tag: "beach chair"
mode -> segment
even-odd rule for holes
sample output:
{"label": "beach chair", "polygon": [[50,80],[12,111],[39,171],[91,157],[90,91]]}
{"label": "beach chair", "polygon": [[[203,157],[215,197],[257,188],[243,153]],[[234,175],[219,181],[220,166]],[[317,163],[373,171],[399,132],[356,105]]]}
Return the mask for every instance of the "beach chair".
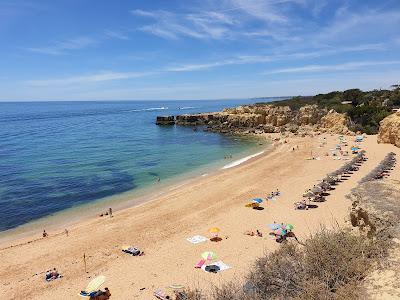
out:
{"label": "beach chair", "polygon": [[172,299],[167,295],[162,290],[158,289],[154,292],[154,296],[158,299],[163,300]]}

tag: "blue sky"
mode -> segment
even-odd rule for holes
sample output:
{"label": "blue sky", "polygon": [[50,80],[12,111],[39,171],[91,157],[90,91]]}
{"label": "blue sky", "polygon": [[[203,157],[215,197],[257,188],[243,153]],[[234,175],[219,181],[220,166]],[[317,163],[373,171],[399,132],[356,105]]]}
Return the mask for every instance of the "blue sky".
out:
{"label": "blue sky", "polygon": [[143,99],[207,99],[312,94],[356,87],[363,89],[386,88],[400,80],[400,1],[396,0],[225,0],[178,1],[170,0],[135,1],[79,0],[0,0],[0,100],[106,100]]}

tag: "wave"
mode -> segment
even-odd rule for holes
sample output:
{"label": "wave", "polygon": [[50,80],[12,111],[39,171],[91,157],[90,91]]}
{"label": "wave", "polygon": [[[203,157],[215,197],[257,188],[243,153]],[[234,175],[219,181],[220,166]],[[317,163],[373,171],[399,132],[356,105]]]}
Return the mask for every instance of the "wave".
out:
{"label": "wave", "polygon": [[188,107],[178,107],[179,111],[180,110],[194,109],[197,107],[186,106]]}
{"label": "wave", "polygon": [[261,151],[261,152],[245,157],[236,161],[234,161],[228,164],[223,167],[222,168],[222,169],[226,169],[234,167],[239,165],[251,159],[264,153],[264,151]]}
{"label": "wave", "polygon": [[170,108],[166,107],[156,107],[154,108],[150,108],[136,109],[130,110],[130,112],[134,112],[149,111],[165,110],[167,110]]}

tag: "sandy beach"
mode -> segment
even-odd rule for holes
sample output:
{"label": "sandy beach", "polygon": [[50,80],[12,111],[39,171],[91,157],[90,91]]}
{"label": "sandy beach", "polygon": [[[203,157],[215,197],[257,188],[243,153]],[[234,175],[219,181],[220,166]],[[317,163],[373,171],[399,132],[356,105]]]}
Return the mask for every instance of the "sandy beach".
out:
{"label": "sandy beach", "polygon": [[[158,288],[168,291],[168,286],[175,283],[191,287],[207,288],[233,279],[240,280],[248,271],[256,258],[280,246],[268,234],[267,224],[275,221],[294,224],[294,231],[301,241],[322,226],[346,226],[350,201],[345,197],[361,178],[367,174],[391,151],[400,154],[400,150],[392,145],[377,144],[376,136],[369,136],[360,145],[366,152],[368,159],[350,178],[336,187],[323,203],[316,203],[319,207],[303,211],[294,210],[293,203],[300,200],[304,191],[320,181],[326,174],[339,168],[345,161],[323,155],[338,143],[338,137],[333,135],[300,138],[296,137],[288,138],[287,143],[277,145],[272,149],[237,166],[219,171],[209,176],[204,176],[160,195],[158,199],[141,205],[114,212],[113,217],[92,218],[68,228],[70,236],[49,230],[49,237],[43,239],[39,230],[35,236],[1,244],[0,257],[0,299],[79,299],[78,294],[90,280],[98,275],[105,275],[107,279],[105,286],[109,288],[113,299],[153,299],[152,292]],[[231,269],[214,274],[193,268],[203,251],[214,251]],[[222,240],[217,243],[209,241],[195,245],[185,239],[195,235],[209,236],[207,230],[211,227],[220,227]],[[257,197],[264,198],[277,188],[283,194],[275,200],[262,203],[265,209],[259,211],[244,207],[248,200]],[[136,246],[145,252],[145,256],[133,257],[122,253],[121,248],[124,244]],[[48,283],[44,279],[44,272],[55,266],[64,277]],[[265,237],[253,237],[242,234],[247,230],[261,230]],[[395,168],[390,178],[400,179],[400,171]],[[319,148],[321,137],[326,137],[327,144]],[[87,259],[87,274],[84,269],[83,258],[84,253]],[[354,137],[348,136],[349,148],[353,145]],[[311,154],[321,160],[307,160]],[[297,144],[299,149],[292,151]]]}

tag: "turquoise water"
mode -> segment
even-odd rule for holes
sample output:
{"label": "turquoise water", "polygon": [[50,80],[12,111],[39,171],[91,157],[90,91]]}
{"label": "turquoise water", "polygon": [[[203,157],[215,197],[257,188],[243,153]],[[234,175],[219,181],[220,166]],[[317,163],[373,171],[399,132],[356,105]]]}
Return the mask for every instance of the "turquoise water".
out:
{"label": "turquoise water", "polygon": [[37,219],[74,207],[126,192],[139,190],[157,182],[158,178],[162,181],[179,176],[220,160],[227,154],[232,154],[234,158],[257,149],[257,142],[206,132],[199,130],[195,132],[192,128],[169,126],[160,127],[153,124],[157,115],[172,115],[199,112],[218,111],[224,108],[252,102],[250,99],[239,101],[157,101],[101,102],[50,102],[0,103],[0,231],[7,230]]}

